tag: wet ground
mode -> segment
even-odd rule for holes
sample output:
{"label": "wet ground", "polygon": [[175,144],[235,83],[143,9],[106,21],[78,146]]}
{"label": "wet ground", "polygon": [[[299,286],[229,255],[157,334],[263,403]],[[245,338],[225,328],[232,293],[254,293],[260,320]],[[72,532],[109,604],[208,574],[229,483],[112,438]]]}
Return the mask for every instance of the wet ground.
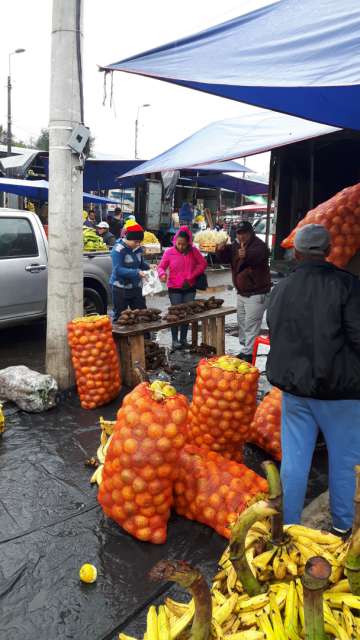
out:
{"label": "wet ground", "polygon": [[[158,546],[135,541],[115,524],[105,520],[96,499],[97,489],[89,483],[91,472],[84,464],[85,459],[96,453],[99,439],[98,419],[100,415],[113,420],[121,403],[122,395],[110,405],[94,411],[81,410],[76,394],[70,392],[55,409],[43,414],[29,414],[6,406],[6,431],[0,440],[1,484],[0,503],[0,618],[1,640],[115,640],[120,629],[141,637],[143,633],[145,616],[148,604],[176,591],[175,587],[150,583],[146,577],[149,570],[158,560],[168,558],[185,559],[198,566],[210,580],[216,570],[217,561],[226,543],[209,528],[173,515],[169,523],[167,544]],[[16,364],[26,364],[40,371],[44,366],[44,324],[0,332],[0,367]],[[175,386],[190,397],[198,357],[182,352],[171,355],[171,363],[178,367],[172,376]],[[327,487],[327,462],[325,449],[319,448],[316,452],[310,481],[307,501],[321,493]],[[87,586],[79,583],[78,570],[83,562],[91,562],[97,566],[99,574],[97,584]],[[236,332],[236,315],[227,318],[226,346],[229,353],[238,353],[239,347]],[[245,463],[257,472],[266,456],[259,448],[246,446]],[[215,295],[224,298],[229,306],[234,302],[234,293],[226,290]],[[169,332],[163,332],[157,337],[161,344],[168,345],[170,340]],[[158,298],[150,306],[167,307],[168,298]],[[267,390],[266,379],[261,376],[260,396]],[[262,354],[257,363],[260,369],[264,369],[266,356]]]}

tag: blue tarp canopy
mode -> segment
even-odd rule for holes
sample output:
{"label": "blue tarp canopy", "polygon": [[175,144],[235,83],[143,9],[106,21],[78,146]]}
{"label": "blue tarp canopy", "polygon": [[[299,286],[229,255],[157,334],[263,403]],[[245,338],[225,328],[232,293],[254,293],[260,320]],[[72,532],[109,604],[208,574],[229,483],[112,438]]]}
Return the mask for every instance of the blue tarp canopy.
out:
{"label": "blue tarp canopy", "polygon": [[[135,172],[138,166],[145,164],[145,160],[127,160],[96,158],[90,158],[85,161],[84,176],[84,187],[85,191],[92,191],[107,190],[119,188],[133,188],[145,179],[144,172],[139,172],[142,176],[142,180],[135,180],[119,181],[119,177],[125,174]],[[210,164],[205,164],[194,169],[194,176],[198,172],[205,173],[236,172],[253,173],[252,169],[241,164],[234,162],[219,163],[215,162]],[[44,166],[46,174],[48,175],[48,157],[42,156]],[[188,167],[191,165],[185,165],[180,168]]]}
{"label": "blue tarp canopy", "polygon": [[[128,172],[127,176],[135,176],[139,174],[157,172],[173,169],[189,164],[196,165],[205,161],[210,162],[227,160],[233,158],[244,157],[267,151],[278,147],[338,131],[339,129],[284,114],[267,110],[250,108],[241,117],[231,118],[214,122],[199,130],[187,138],[158,156],[140,165]],[[228,164],[219,162],[218,164]]]}
{"label": "blue tarp canopy", "polygon": [[[12,193],[17,195],[31,198],[35,200],[44,201],[48,201],[48,193],[49,183],[45,180],[26,180],[6,178],[0,178],[0,192]],[[83,201],[87,203],[108,204],[118,204],[118,200],[93,195],[85,192],[83,194]]]}
{"label": "blue tarp canopy", "polygon": [[360,0],[279,0],[271,2],[265,0],[261,8],[191,36],[106,66],[104,70],[116,70],[148,76],[209,93],[341,128],[360,129]]}

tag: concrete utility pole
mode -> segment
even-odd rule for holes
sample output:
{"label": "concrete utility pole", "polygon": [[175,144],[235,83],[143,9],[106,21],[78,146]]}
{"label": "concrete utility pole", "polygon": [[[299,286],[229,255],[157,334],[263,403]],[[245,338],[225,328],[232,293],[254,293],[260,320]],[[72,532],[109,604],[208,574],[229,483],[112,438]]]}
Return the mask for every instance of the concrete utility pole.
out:
{"label": "concrete utility pole", "polygon": [[83,175],[79,156],[73,153],[68,144],[72,129],[83,121],[82,65],[81,61],[82,39],[82,0],[53,0],[50,111],[49,136],[49,263],[48,286],[46,363],[46,371],[55,377],[61,389],[67,388],[72,384],[73,378],[67,341],[67,322],[77,316],[83,314],[83,239],[82,235],[83,183]]}
{"label": "concrete utility pole", "polygon": [[8,68],[7,91],[7,151],[9,155],[12,150],[12,123],[11,100],[11,92],[12,88],[11,79],[11,55],[17,54],[25,52],[25,49],[19,48],[9,54],[8,59]]}

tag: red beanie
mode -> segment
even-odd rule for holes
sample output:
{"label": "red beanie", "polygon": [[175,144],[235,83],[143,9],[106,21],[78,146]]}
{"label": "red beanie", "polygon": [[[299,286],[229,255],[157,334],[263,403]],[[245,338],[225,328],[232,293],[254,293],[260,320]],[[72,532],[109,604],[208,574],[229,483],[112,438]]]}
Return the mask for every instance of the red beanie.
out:
{"label": "red beanie", "polygon": [[134,223],[126,227],[126,239],[131,240],[138,240],[142,241],[144,238],[144,231],[143,229],[135,220]]}

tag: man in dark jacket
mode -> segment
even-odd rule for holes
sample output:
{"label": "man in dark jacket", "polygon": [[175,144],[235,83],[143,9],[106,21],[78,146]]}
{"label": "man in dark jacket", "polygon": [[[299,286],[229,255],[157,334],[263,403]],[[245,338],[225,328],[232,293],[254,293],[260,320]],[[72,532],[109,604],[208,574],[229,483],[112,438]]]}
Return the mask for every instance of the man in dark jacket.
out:
{"label": "man in dark jacket", "polygon": [[97,222],[96,229],[97,235],[99,235],[107,246],[110,247],[114,246],[116,239],[114,235],[109,231],[109,225],[106,221],[102,221],[98,223]]}
{"label": "man in dark jacket", "polygon": [[121,231],[123,227],[123,220],[122,211],[120,207],[116,207],[113,213],[113,215],[108,217],[109,225],[109,231],[114,235],[116,240],[117,239],[121,237]]}
{"label": "man in dark jacket", "polygon": [[266,244],[255,235],[252,225],[247,221],[242,221],[236,229],[236,240],[230,245],[220,244],[217,249],[217,257],[219,261],[231,264],[233,284],[237,291],[238,324],[240,345],[242,345],[242,351],[238,356],[251,363],[254,342],[260,331],[268,294],[271,287],[271,283],[269,263],[269,252]]}
{"label": "man in dark jacket", "polygon": [[330,251],[330,235],[322,225],[305,225],[295,235],[295,253],[298,263],[294,272],[278,284],[272,291],[267,316],[270,332],[271,348],[267,363],[267,375],[270,382],[283,391],[282,421],[282,456],[281,474],[284,491],[284,517],[286,523],[300,523],[312,458],[319,430],[323,433],[328,448],[330,501],[334,529],[341,533],[351,528],[353,516],[353,499],[355,487],[354,465],[360,463],[360,284],[359,279],[325,261]]}

